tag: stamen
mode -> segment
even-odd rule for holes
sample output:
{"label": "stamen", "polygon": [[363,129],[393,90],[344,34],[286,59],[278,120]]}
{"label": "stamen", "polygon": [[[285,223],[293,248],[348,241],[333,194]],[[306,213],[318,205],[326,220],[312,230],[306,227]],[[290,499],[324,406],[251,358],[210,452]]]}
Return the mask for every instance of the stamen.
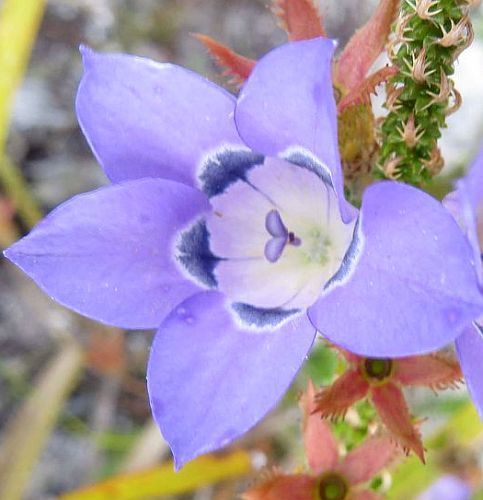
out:
{"label": "stamen", "polygon": [[276,237],[280,237],[284,236],[285,238],[288,234],[288,231],[282,220],[282,219],[278,211],[274,209],[269,212],[266,216],[265,221],[265,226],[267,231],[271,236]]}

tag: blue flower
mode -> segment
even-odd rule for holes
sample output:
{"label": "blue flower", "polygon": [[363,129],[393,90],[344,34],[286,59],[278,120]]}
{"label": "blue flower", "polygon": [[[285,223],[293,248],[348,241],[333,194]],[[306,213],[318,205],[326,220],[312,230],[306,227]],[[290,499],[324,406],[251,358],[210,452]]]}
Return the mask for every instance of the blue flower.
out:
{"label": "blue flower", "polygon": [[318,330],[336,344],[365,356],[406,356],[434,350],[451,341],[480,314],[483,302],[471,258],[471,249],[454,219],[440,203],[418,189],[394,182],[381,182],[366,189],[360,213],[345,201],[338,148],[336,111],[330,70],[334,43],[321,38],[285,44],[266,55],[256,66],[237,99],[200,76],[179,67],[120,54],[100,55],[83,48],[85,71],[76,102],[80,125],[112,185],[71,199],[52,212],[31,233],[5,252],[7,257],[25,271],[55,300],[86,316],[123,328],[158,328],[148,364],[148,388],[153,414],[174,453],[177,468],[196,456],[224,446],[254,426],[282,397],[307,355]]}
{"label": "blue flower", "polygon": [[470,485],[462,479],[456,476],[447,474],[442,476],[435,481],[422,493],[418,496],[416,500],[471,500],[472,494]]}
{"label": "blue flower", "polygon": [[[444,204],[455,217],[462,229],[472,249],[471,262],[475,264],[480,288],[483,294],[483,267],[482,263],[483,255],[483,148],[470,169],[467,176],[457,182],[455,191],[449,194],[444,200]],[[467,384],[468,390],[483,420],[483,372],[482,368],[483,358],[483,308],[481,308],[479,316],[473,324],[468,325],[456,340],[456,348],[462,370]]]}

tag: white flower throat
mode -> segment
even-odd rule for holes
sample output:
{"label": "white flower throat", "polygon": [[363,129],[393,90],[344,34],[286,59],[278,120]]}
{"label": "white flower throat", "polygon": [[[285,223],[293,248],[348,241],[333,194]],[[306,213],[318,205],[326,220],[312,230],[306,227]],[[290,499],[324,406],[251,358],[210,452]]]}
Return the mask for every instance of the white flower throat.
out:
{"label": "white flower throat", "polygon": [[232,300],[264,308],[282,307],[289,309],[307,307],[315,301],[325,284],[337,271],[352,240],[355,222],[345,224],[341,219],[334,191],[315,173],[307,169],[276,158],[266,158],[263,164],[255,167],[247,173],[246,179],[236,181],[222,193],[212,198],[213,213],[207,220],[211,251],[221,259],[215,270],[218,288]]}

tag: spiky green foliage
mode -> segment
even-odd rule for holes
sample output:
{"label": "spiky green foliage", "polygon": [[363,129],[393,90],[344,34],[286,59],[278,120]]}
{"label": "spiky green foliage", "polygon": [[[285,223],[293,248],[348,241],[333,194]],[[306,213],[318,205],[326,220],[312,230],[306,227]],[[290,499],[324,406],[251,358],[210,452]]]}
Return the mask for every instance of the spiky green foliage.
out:
{"label": "spiky green foliage", "polygon": [[386,105],[389,112],[381,127],[381,148],[377,176],[395,178],[419,186],[442,169],[443,162],[437,144],[442,128],[446,126],[446,117],[459,107],[460,96],[450,78],[454,71],[454,63],[459,54],[470,44],[473,38],[473,32],[468,16],[469,0],[401,0],[400,13],[395,29],[394,36],[388,47],[389,58],[400,71],[389,81]]}

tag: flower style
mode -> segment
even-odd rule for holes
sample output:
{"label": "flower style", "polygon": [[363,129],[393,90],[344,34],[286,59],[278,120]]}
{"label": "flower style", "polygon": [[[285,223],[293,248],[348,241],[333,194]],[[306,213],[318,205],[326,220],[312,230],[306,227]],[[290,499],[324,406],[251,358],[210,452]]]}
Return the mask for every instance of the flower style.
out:
{"label": "flower style", "polygon": [[[480,288],[483,294],[483,156],[483,148],[476,159],[467,176],[457,182],[456,190],[448,195],[444,201],[445,205],[458,221],[470,244],[473,252],[472,260],[475,264]],[[468,325],[464,331],[456,340],[456,349],[469,392],[478,410],[480,416],[483,420],[483,372],[482,368],[483,354],[483,307],[478,318],[472,325]]]}
{"label": "flower style", "polygon": [[148,390],[153,414],[171,448],[178,468],[189,460],[230,443],[257,423],[281,398],[303,362],[319,329],[333,342],[362,355],[393,357],[435,350],[453,339],[479,315],[483,303],[471,261],[471,249],[456,222],[438,201],[414,188],[386,180],[365,191],[360,213],[345,201],[337,141],[337,120],[330,68],[335,43],[320,37],[309,41],[291,42],[272,51],[258,62],[237,98],[187,69],[120,54],[101,55],[83,48],[85,70],[76,101],[78,119],[91,148],[113,184],[73,198],[59,207],[4,254],[58,302],[84,315],[115,326],[132,329],[158,328],[148,363]]}
{"label": "flower style", "polygon": [[434,390],[455,387],[462,377],[459,365],[456,360],[442,354],[434,354],[393,359],[385,358],[369,358],[358,356],[342,349],[338,349],[349,363],[348,370],[330,386],[322,389],[316,396],[315,411],[324,417],[335,418],[344,415],[350,406],[359,400],[369,395],[372,402],[382,421],[395,440],[401,444],[404,449],[414,451],[424,463],[424,450],[420,435],[414,426],[400,386],[427,386]]}
{"label": "flower style", "polygon": [[338,445],[328,425],[314,412],[315,408],[314,402],[315,390],[313,384],[309,382],[308,387],[301,399],[301,408],[304,414],[303,429],[305,451],[310,471],[308,473],[288,475],[276,471],[264,481],[242,495],[243,500],[342,500],[346,499],[357,500],[376,500],[383,497],[370,489],[363,489],[363,485],[379,473],[397,457],[398,453],[396,446],[388,436],[378,435],[367,438],[362,444],[352,450],[343,458],[339,457]]}

